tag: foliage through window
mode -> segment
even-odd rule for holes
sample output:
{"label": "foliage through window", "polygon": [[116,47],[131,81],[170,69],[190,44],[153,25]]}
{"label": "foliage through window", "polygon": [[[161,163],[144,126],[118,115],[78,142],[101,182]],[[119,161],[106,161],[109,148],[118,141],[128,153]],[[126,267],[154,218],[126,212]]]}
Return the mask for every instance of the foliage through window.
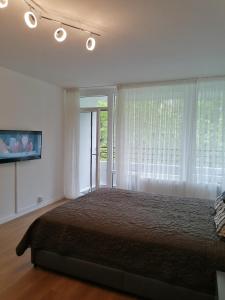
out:
{"label": "foliage through window", "polygon": [[225,188],[225,80],[211,81],[204,81],[180,84],[143,87],[121,87],[119,91],[117,113],[117,133],[116,138],[117,142],[116,157],[117,164],[118,182],[119,186],[137,189],[144,185],[153,186],[170,186],[174,185],[174,189],[192,190],[205,189],[205,191],[213,186],[213,190]]}

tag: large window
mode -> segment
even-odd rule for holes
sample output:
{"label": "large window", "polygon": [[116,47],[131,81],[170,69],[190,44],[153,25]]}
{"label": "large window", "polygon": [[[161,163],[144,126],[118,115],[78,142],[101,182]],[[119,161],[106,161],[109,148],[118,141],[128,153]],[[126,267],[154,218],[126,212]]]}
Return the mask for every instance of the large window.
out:
{"label": "large window", "polygon": [[216,80],[206,81],[143,87],[120,87],[117,108],[117,133],[116,137],[117,143],[117,182],[118,186],[134,189],[141,189],[156,192],[202,197],[214,197],[217,191],[224,188],[225,178],[225,80]]}
{"label": "large window", "polygon": [[203,82],[198,85],[198,94],[196,106],[196,129],[195,146],[194,150],[196,155],[195,162],[196,166],[193,172],[194,180],[199,183],[216,183],[222,187],[225,180],[225,85],[223,81],[217,82]]}

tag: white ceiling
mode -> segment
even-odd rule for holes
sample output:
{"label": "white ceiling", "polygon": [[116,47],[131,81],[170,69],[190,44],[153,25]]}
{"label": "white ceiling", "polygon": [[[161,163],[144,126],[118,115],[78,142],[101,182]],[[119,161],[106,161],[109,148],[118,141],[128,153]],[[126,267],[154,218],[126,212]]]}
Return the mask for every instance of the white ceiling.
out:
{"label": "white ceiling", "polygon": [[53,35],[55,24],[42,20],[37,29],[31,30],[26,27],[23,21],[23,16],[26,6],[22,0],[9,0],[10,4],[8,8],[0,11],[0,65],[37,78],[62,86],[75,86],[79,87],[113,85],[119,83],[137,82],[185,78],[203,76],[225,75],[225,0],[88,0],[35,0],[45,7],[57,11],[62,15],[82,22],[90,29],[96,30],[102,33],[102,37],[97,39],[97,49],[92,53],[85,50],[85,42],[88,34],[68,29],[69,36],[65,43],[59,44],[54,40]]}

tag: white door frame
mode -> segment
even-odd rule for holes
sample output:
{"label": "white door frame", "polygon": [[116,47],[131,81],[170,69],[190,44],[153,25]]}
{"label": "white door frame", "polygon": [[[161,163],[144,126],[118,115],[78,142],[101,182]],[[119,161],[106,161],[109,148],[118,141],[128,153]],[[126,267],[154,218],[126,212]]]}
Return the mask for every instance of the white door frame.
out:
{"label": "white door frame", "polygon": [[[114,102],[116,91],[117,90],[113,87],[108,87],[110,88],[86,88],[80,89],[80,96],[81,98],[86,97],[107,96],[108,102],[108,108],[106,109],[108,112],[108,141],[107,139],[108,146],[107,153],[108,151],[107,168],[107,185],[108,187],[112,187],[112,183],[113,177],[112,173],[113,169],[113,114]],[[87,108],[87,110],[94,109],[99,113],[105,109],[103,108]],[[100,124],[98,124],[97,130],[100,130]],[[86,110],[82,108],[81,110],[83,111]],[[98,162],[100,158],[101,157],[98,157]],[[97,119],[99,120],[99,118],[97,115]],[[99,171],[97,175],[98,176],[99,176]],[[96,179],[98,178],[98,182],[99,182],[99,178],[98,177]],[[97,169],[96,167],[96,171],[97,173]],[[97,189],[97,185],[96,183],[96,187]],[[99,148],[99,143],[98,146]],[[96,159],[97,161],[97,156]]]}

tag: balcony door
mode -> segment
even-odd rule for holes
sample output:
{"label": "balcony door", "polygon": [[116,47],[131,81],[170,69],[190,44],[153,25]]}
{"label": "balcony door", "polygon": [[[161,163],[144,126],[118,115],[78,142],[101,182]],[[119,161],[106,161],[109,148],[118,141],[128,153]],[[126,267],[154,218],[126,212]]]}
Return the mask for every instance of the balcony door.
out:
{"label": "balcony door", "polygon": [[97,189],[101,187],[112,187],[112,114],[111,109],[112,105],[111,101],[113,101],[112,94],[108,95],[95,95],[81,97],[80,104],[80,192],[83,194]]}

